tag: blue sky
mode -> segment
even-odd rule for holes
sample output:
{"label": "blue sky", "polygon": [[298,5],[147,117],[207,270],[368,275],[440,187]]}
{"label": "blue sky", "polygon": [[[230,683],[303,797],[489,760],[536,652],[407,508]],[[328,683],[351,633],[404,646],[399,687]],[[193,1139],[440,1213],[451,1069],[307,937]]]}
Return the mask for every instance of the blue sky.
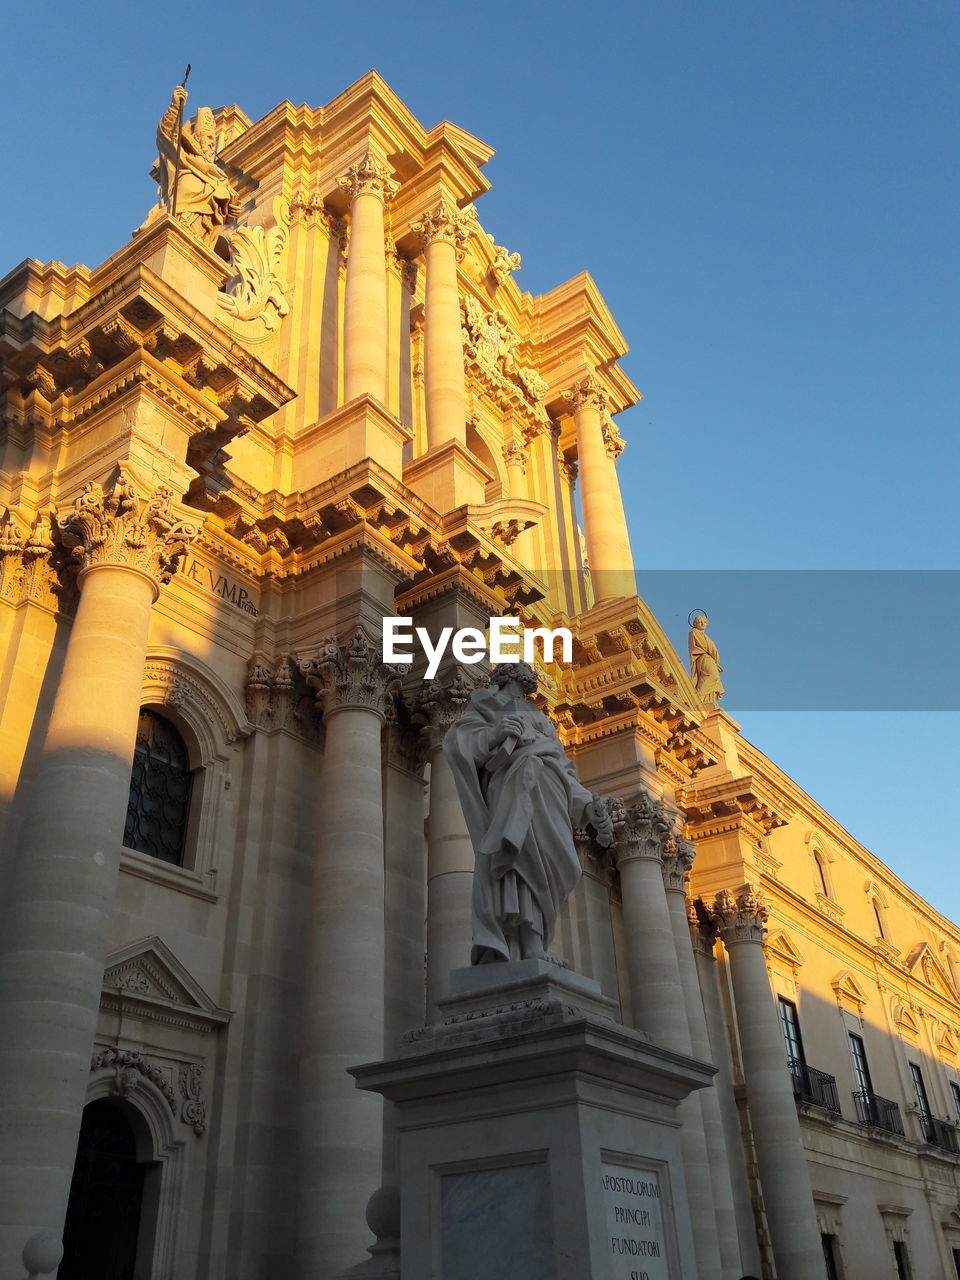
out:
{"label": "blue sky", "polygon": [[[660,0],[656,3],[428,3],[407,8],[377,3],[199,6],[122,4],[18,6],[4,17],[7,187],[0,217],[5,266],[30,256],[96,264],[125,239],[155,198],[148,172],[156,120],[190,60],[191,106],[236,102],[256,119],[283,98],[321,105],[373,65],[426,124],[449,117],[499,150],[486,169],[494,187],[479,205],[484,225],[525,260],[517,283],[537,293],[586,268],[595,276],[632,348],[624,364],[646,398],[619,421],[629,446],[620,464],[638,572],[672,569],[957,569],[958,243],[959,6],[946,0]],[[956,712],[889,712],[881,673],[877,712],[744,713],[743,729],[871,848],[944,912],[957,917],[958,850],[948,817],[960,798],[948,741],[957,728]],[[899,687],[912,680],[912,629],[894,601],[863,620],[863,646],[889,653],[887,679]],[[943,626],[939,661],[944,682],[952,680],[954,629]],[[779,623],[755,600],[755,627],[775,644]],[[727,668],[735,671],[738,645],[713,628]],[[920,623],[935,641],[941,617],[936,607]],[[697,599],[693,605],[722,614],[722,602]],[[47,34],[38,53],[37,13]]]}

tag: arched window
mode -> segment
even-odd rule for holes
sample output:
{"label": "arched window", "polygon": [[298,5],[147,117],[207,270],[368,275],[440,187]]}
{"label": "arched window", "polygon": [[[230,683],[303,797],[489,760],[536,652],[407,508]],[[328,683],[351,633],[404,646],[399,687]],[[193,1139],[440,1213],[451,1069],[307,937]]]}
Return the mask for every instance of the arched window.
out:
{"label": "arched window", "polygon": [[820,893],[825,897],[829,898],[830,896],[826,871],[824,864],[823,856],[819,851],[815,851],[813,856]]}
{"label": "arched window", "polygon": [[192,780],[187,751],[181,735],[170,722],[151,709],[143,709],[140,714],[130,788],[130,794],[123,841],[126,847],[177,865],[183,865]]}
{"label": "arched window", "polygon": [[885,933],[882,910],[877,899],[873,897],[872,902],[872,907],[879,938],[884,939]]}

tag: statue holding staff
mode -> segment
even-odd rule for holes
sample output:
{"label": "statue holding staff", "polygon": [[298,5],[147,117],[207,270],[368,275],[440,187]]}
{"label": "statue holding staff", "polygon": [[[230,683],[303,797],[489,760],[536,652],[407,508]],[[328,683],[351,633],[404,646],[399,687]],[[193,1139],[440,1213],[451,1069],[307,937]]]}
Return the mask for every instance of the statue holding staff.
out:
{"label": "statue holding staff", "polygon": [[537,675],[526,662],[498,665],[489,687],[472,692],[466,711],[447,731],[442,748],[453,772],[475,853],[472,964],[545,957],[562,905],[580,879],[581,869],[573,838],[573,827],[592,826],[601,845],[610,845],[614,828],[605,802],[580,784],[573,764],[564,753],[555,725],[527,696],[537,691]]}

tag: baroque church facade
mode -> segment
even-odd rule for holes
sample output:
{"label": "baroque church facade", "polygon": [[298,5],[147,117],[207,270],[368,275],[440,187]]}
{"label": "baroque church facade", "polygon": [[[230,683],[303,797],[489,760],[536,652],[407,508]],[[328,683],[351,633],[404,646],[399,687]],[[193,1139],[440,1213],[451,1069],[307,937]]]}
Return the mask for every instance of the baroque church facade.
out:
{"label": "baroque church facade", "polygon": [[341,1276],[373,1250],[363,1274],[399,1275],[404,1243],[389,1194],[371,1195],[398,1182],[397,1107],[355,1087],[347,1069],[397,1056],[409,1031],[436,1020],[450,971],[468,963],[473,852],[441,742],[481,674],[446,661],[434,679],[383,665],[379,649],[383,618],[400,614],[435,635],[503,616],[574,633],[573,661],[541,663],[539,694],[584,785],[611,799],[615,838],[607,849],[578,832],[583,878],[564,910],[550,952],[599,986],[622,1024],[717,1073],[676,1111],[694,1261],[661,1273],[682,1279],[913,1280],[960,1276],[960,931],[905,886],[757,749],[696,685],[637,591],[616,462],[624,446],[614,418],[640,397],[618,363],[628,347],[588,274],[533,297],[515,282],[521,258],[484,230],[477,210],[492,149],[449,121],[426,129],[374,71],[320,109],[283,103],[254,123],[237,106],[185,116],[176,94],[158,132],[160,203],[129,241],[96,269],[27,260],[0,281],[3,414],[0,484],[0,792],[4,921],[0,945],[0,1272],[76,1280],[251,1280]]}

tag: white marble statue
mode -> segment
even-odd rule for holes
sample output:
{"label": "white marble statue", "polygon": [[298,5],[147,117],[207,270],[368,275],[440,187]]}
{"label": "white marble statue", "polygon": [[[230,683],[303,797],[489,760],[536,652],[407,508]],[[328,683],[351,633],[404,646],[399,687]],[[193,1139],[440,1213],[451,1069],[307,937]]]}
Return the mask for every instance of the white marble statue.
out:
{"label": "white marble statue", "polygon": [[572,762],[565,755],[554,724],[526,695],[536,691],[538,677],[527,663],[519,662],[496,667],[490,686],[473,692],[462,716],[447,731],[442,748],[453,772],[475,854],[472,964],[545,957],[562,904],[577,885],[582,871],[573,840],[573,827],[593,826],[599,844],[610,845],[614,829],[605,802],[580,784]]}
{"label": "white marble statue", "polygon": [[725,689],[719,676],[723,669],[720,665],[717,647],[706,634],[707,616],[699,612],[694,618],[688,639],[691,675],[700,698],[708,706],[716,707]]}

